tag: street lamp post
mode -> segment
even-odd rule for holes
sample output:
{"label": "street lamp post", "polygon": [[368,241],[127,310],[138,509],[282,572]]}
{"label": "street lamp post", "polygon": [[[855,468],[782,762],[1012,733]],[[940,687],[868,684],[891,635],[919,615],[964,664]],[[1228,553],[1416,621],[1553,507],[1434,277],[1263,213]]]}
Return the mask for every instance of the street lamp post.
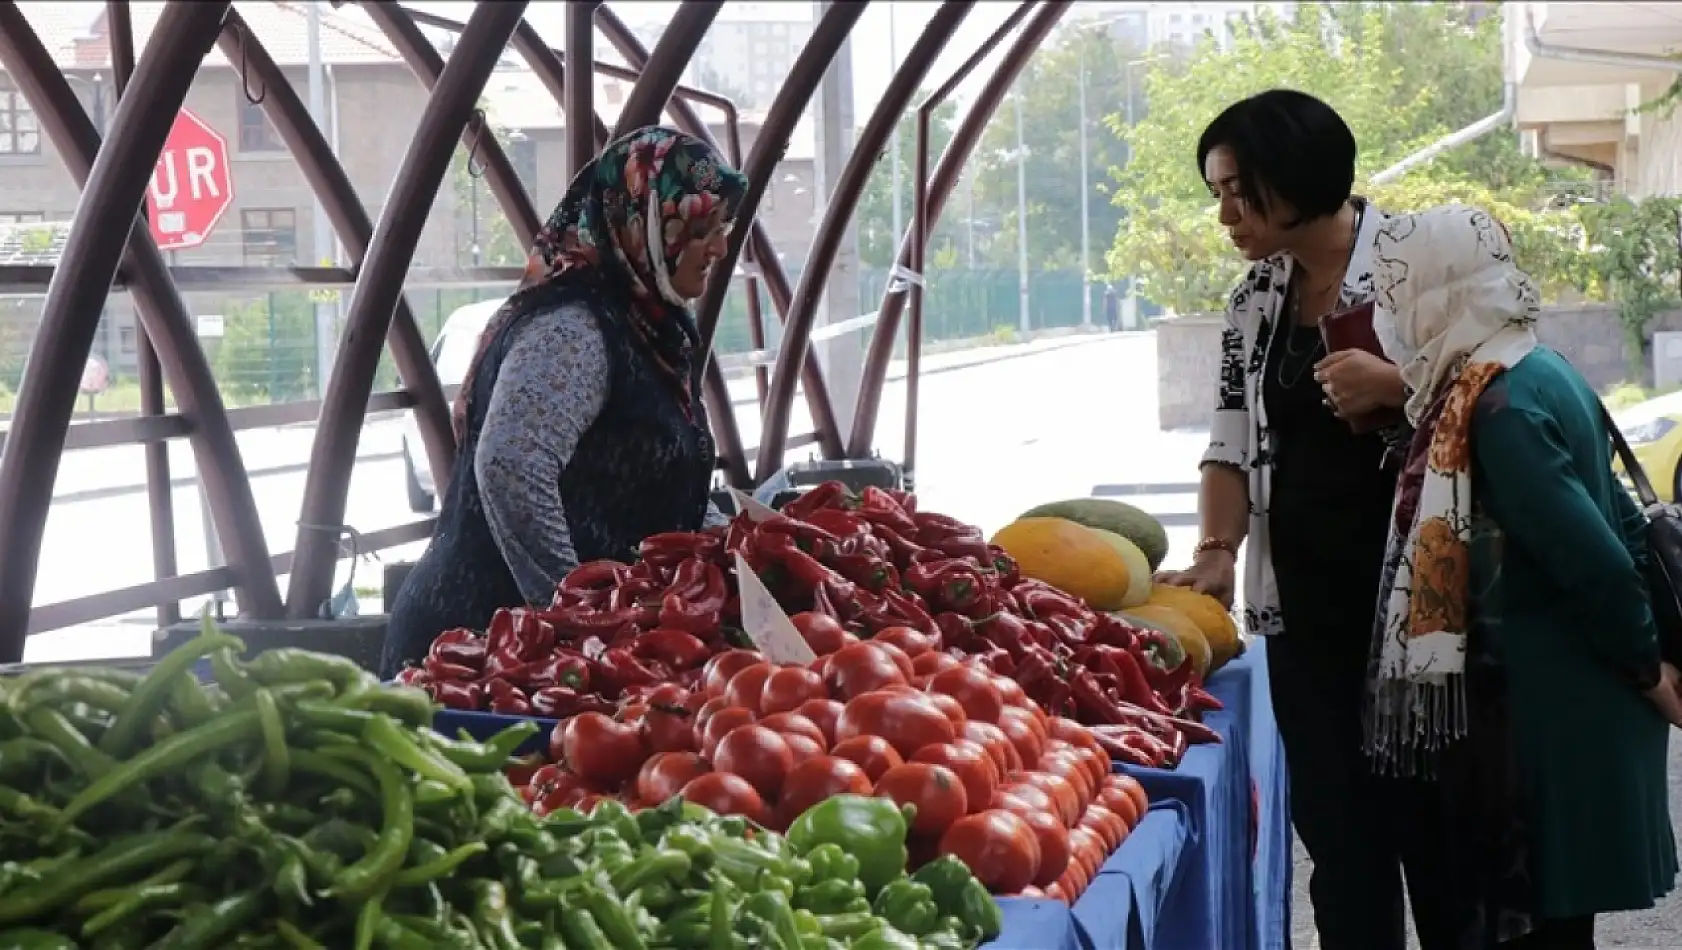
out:
{"label": "street lamp post", "polygon": [[1030,298],[1027,240],[1026,164],[1027,150],[1024,139],[1023,97],[1020,85],[1014,98],[1016,136],[1018,200],[1017,216],[1019,287],[1019,319],[1020,331],[1025,335],[1031,331]]}
{"label": "street lamp post", "polygon": [[1077,41],[1079,54],[1078,99],[1079,114],[1078,121],[1079,132],[1078,139],[1079,166],[1081,259],[1081,326],[1089,329],[1092,325],[1091,298],[1090,227],[1089,201],[1091,192],[1088,163],[1087,73],[1084,41]]}

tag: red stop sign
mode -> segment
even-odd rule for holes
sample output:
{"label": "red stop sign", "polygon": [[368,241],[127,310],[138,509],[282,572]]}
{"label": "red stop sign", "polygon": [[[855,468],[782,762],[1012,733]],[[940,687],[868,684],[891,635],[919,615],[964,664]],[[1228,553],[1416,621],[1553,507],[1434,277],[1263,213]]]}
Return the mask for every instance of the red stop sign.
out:
{"label": "red stop sign", "polygon": [[185,108],[177,115],[157,163],[147,193],[147,205],[151,235],[161,250],[190,249],[203,244],[232,203],[233,187],[226,140],[202,119]]}

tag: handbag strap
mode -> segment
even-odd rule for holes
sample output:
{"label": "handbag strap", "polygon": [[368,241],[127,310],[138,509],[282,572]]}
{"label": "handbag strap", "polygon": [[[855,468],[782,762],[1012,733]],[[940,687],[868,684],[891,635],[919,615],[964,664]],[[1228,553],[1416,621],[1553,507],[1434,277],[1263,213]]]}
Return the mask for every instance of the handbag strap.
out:
{"label": "handbag strap", "polygon": [[1610,437],[1615,453],[1622,463],[1626,474],[1633,484],[1643,511],[1660,503],[1647,475],[1634,454],[1607,408],[1601,402],[1600,406],[1602,418]]}

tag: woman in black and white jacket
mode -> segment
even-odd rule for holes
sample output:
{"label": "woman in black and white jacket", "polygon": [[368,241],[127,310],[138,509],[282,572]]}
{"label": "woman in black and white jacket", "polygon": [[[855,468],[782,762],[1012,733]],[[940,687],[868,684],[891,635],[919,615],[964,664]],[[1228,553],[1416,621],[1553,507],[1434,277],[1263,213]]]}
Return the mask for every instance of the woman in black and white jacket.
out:
{"label": "woman in black and white jacket", "polygon": [[1233,602],[1238,547],[1246,542],[1243,611],[1248,632],[1267,636],[1272,699],[1286,754],[1293,822],[1314,864],[1310,891],[1323,950],[1402,950],[1404,943],[1403,869],[1423,949],[1457,948],[1467,921],[1450,872],[1439,798],[1420,782],[1375,775],[1363,749],[1362,714],[1370,637],[1397,474],[1391,451],[1400,430],[1356,433],[1345,420],[1405,402],[1405,390],[1397,367],[1358,349],[1327,355],[1318,318],[1371,299],[1374,240],[1386,215],[1352,193],[1357,146],[1347,125],[1328,104],[1300,92],[1274,89],[1232,105],[1213,121],[1201,136],[1196,157],[1235,248],[1254,264],[1230,298],[1210,445],[1203,459],[1200,501],[1201,538],[1189,569],[1160,578]]}

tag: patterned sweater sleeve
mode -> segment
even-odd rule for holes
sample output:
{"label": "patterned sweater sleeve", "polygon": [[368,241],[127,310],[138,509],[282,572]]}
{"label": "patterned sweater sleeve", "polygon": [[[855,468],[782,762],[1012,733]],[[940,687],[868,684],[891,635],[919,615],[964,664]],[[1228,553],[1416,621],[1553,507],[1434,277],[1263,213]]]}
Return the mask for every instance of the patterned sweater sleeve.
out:
{"label": "patterned sweater sleeve", "polygon": [[605,405],[610,376],[606,347],[595,317],[583,307],[570,306],[532,316],[518,331],[503,362],[487,410],[473,462],[489,527],[524,598],[532,605],[548,606],[557,583],[578,563],[560,493],[560,476],[585,432]]}

